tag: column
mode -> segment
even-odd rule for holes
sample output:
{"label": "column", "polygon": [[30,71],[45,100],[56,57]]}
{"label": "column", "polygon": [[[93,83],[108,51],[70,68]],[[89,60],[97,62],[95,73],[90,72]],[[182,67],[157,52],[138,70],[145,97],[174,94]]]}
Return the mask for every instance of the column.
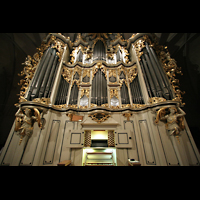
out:
{"label": "column", "polygon": [[141,69],[141,68],[138,57],[137,57],[134,45],[132,43],[133,53],[136,59],[138,73],[138,77],[141,88],[142,96],[143,94],[144,102],[145,104],[149,104],[149,97],[148,93],[144,79]]}
{"label": "column", "polygon": [[60,81],[61,77],[62,69],[62,67],[64,56],[66,52],[66,50],[68,47],[69,46],[65,45],[62,56],[58,69],[57,73],[53,87],[52,92],[50,98],[50,103],[53,104],[54,104],[56,97]]}

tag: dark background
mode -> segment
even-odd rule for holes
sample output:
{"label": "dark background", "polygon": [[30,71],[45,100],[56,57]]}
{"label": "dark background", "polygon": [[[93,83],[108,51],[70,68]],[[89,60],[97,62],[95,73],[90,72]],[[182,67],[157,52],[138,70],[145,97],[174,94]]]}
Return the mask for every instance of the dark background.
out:
{"label": "dark background", "polygon": [[[0,33],[0,89],[1,95],[0,102],[0,150],[4,145],[9,133],[15,119],[15,115],[17,108],[13,105],[18,102],[18,96],[15,94],[19,94],[20,88],[18,84],[21,78],[17,74],[23,70],[23,65],[20,63],[24,63],[26,57],[29,55],[33,56],[36,52],[36,48],[40,46],[42,41],[48,33]],[[159,44],[167,46],[172,58],[173,58],[177,61],[177,65],[182,68],[183,76],[179,75],[177,77],[180,81],[180,90],[187,92],[183,96],[183,101],[187,104],[182,108],[186,113],[186,120],[188,124],[198,149],[200,149],[200,108],[198,104],[200,103],[200,33],[155,33],[159,38]],[[62,33],[73,41],[76,35],[75,33]],[[131,37],[133,33],[124,33],[124,38],[127,39]]]}

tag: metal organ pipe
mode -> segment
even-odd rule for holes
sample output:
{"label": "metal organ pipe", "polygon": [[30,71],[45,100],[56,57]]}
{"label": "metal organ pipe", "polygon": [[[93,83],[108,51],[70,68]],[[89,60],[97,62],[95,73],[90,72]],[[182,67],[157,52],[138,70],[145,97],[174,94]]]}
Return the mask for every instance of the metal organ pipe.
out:
{"label": "metal organ pipe", "polygon": [[143,65],[148,79],[149,85],[150,83],[151,90],[153,94],[154,97],[156,97],[156,91],[153,80],[152,79],[151,75],[148,68],[145,60],[144,55],[141,56]]}
{"label": "metal organ pipe", "polygon": [[60,63],[58,61],[55,68],[55,69],[53,73],[52,81],[51,81],[50,85],[50,89],[47,97],[50,98],[52,91],[52,90],[56,76],[58,69],[58,67]]}
{"label": "metal organ pipe", "polygon": [[42,69],[38,77],[35,85],[31,95],[31,99],[37,98],[39,93],[39,90],[43,80],[43,78],[45,74],[47,66],[48,65],[52,50],[50,47],[50,51],[49,51],[42,67]]}
{"label": "metal organ pipe", "polygon": [[51,69],[52,69],[52,65],[55,58],[56,52],[56,50],[54,49],[52,49],[52,52],[50,60],[46,69],[44,77],[39,91],[39,98],[43,97],[43,96],[45,89],[50,73]]}
{"label": "metal organ pipe", "polygon": [[136,79],[135,78],[132,82],[131,84],[130,82],[130,86],[132,97],[133,103],[136,103],[136,96],[135,87],[135,83]]}
{"label": "metal organ pipe", "polygon": [[142,61],[140,61],[140,64],[141,68],[144,78],[144,79],[148,93],[148,94],[151,99],[152,95],[151,90],[148,82],[146,74],[144,68]]}
{"label": "metal organ pipe", "polygon": [[144,51],[144,55],[146,59],[150,72],[152,79],[156,88],[156,96],[161,97],[162,97],[162,92],[159,84],[154,70],[155,70],[153,66],[147,53],[147,51],[143,50]]}
{"label": "metal organ pipe", "polygon": [[48,81],[46,85],[44,96],[46,98],[48,95],[50,91],[50,87],[52,82],[55,69],[57,65],[58,60],[58,56],[56,55],[53,63],[51,71],[49,76]]}
{"label": "metal organ pipe", "polygon": [[172,99],[173,96],[172,91],[171,90],[169,81],[166,75],[165,74],[165,73],[156,55],[153,49],[152,48],[151,46],[150,49],[150,50],[153,56],[158,68],[163,80],[165,84],[167,89],[168,89],[169,94]]}
{"label": "metal organ pipe", "polygon": [[163,96],[168,100],[169,98],[169,94],[168,89],[167,89],[162,77],[162,74],[161,74],[157,65],[156,61],[155,61],[151,51],[150,50],[149,46],[146,42],[146,48],[150,58],[152,65],[153,63],[154,69],[156,75],[155,79],[156,77],[158,81],[163,92]]}
{"label": "metal organ pipe", "polygon": [[63,79],[61,76],[60,87],[60,92],[59,96],[60,96],[59,100],[59,104],[62,104],[62,97],[64,88]]}
{"label": "metal organ pipe", "polygon": [[38,80],[38,77],[40,73],[43,66],[44,62],[45,61],[48,54],[50,50],[50,48],[48,48],[45,52],[42,58],[41,59],[36,71],[36,72],[33,79],[28,93],[27,100],[31,100],[31,95],[37,80]]}

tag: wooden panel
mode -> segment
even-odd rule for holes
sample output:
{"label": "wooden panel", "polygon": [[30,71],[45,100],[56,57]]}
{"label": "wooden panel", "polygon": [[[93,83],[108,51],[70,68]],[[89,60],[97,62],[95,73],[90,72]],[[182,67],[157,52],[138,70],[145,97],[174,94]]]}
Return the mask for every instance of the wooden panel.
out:
{"label": "wooden panel", "polygon": [[131,149],[128,149],[128,158],[132,159],[139,160],[138,149],[136,141],[136,139],[134,125],[133,121],[132,120],[130,121],[126,121],[125,119],[124,124],[124,129],[126,130],[130,130],[131,133],[132,147]]}
{"label": "wooden panel", "polygon": [[118,133],[118,144],[128,144],[129,143],[128,138],[128,134],[126,133]]}
{"label": "wooden panel", "polygon": [[66,147],[71,148],[82,148],[83,146],[84,132],[81,130],[76,131],[72,130],[73,131],[69,130],[67,134],[67,140]]}
{"label": "wooden panel", "polygon": [[117,166],[128,166],[128,160],[127,153],[127,149],[116,149],[117,159]]}
{"label": "wooden panel", "polygon": [[155,165],[156,163],[153,149],[152,144],[152,143],[147,122],[146,120],[139,120],[139,126],[142,139],[142,140],[144,151],[146,162],[147,165]]}
{"label": "wooden panel", "polygon": [[16,149],[19,145],[19,142],[20,138],[17,134],[17,133],[13,131],[13,135],[12,135],[10,143],[7,150],[5,154],[5,156],[2,162],[2,165],[5,166],[9,166],[11,163],[13,159],[14,154],[13,151],[14,153]]}
{"label": "wooden panel", "polygon": [[71,139],[70,144],[80,144],[81,140],[81,132],[79,133],[71,133]]}
{"label": "wooden panel", "polygon": [[129,130],[122,130],[120,131],[115,131],[115,136],[116,148],[132,148],[132,138]]}
{"label": "wooden panel", "polygon": [[22,159],[20,164],[21,166],[23,165],[28,166],[26,165],[31,166],[32,166],[33,161],[35,153],[39,139],[40,134],[41,132],[40,128],[39,128],[37,123],[34,124],[33,133],[29,140],[27,145]]}
{"label": "wooden panel", "polygon": [[74,166],[82,166],[82,158],[83,150],[81,149],[72,149],[71,156],[71,165]]}
{"label": "wooden panel", "polygon": [[61,151],[60,161],[66,160],[70,160],[70,156],[71,152],[70,148],[68,148],[66,147],[67,141],[67,137],[69,133],[69,130],[73,130],[74,124],[75,123],[67,120],[66,119],[63,133],[63,140],[61,148],[62,153]]}
{"label": "wooden panel", "polygon": [[52,164],[53,162],[53,161],[55,150],[57,139],[58,134],[60,125],[60,120],[53,120],[52,123],[48,141],[46,151],[44,160],[44,164]]}
{"label": "wooden panel", "polygon": [[176,166],[180,165],[178,163],[178,159],[174,150],[174,148],[171,140],[169,135],[167,133],[165,126],[159,126],[158,124],[157,128],[158,126],[158,131],[160,136],[163,147],[164,152],[166,157],[167,165]]}
{"label": "wooden panel", "polygon": [[191,137],[190,139],[188,132],[190,131],[187,131],[187,126],[186,128],[182,134],[181,136],[182,138],[183,144],[184,142],[184,147],[186,151],[186,153],[190,167],[191,166],[199,165],[199,162],[195,151],[193,146],[191,142]]}

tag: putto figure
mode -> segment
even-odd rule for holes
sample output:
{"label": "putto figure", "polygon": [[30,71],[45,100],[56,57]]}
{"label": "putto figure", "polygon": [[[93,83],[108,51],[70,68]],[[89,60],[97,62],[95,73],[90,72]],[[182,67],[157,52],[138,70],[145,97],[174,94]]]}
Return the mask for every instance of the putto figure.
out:
{"label": "putto figure", "polygon": [[15,125],[15,132],[19,132],[20,137],[21,136],[19,144],[20,145],[23,139],[26,135],[29,137],[32,135],[33,131],[33,126],[35,121],[37,121],[40,128],[42,128],[41,118],[39,110],[36,108],[31,109],[27,108],[24,109],[24,114],[22,109],[21,106],[15,115],[16,116]]}
{"label": "putto figure", "polygon": [[185,129],[184,120],[183,116],[187,114],[179,107],[165,107],[158,110],[157,115],[155,122],[157,125],[159,121],[159,120],[164,121],[166,124],[166,129],[168,130],[169,134],[169,135],[173,135],[177,137],[177,140],[181,133],[182,132],[180,131]]}

